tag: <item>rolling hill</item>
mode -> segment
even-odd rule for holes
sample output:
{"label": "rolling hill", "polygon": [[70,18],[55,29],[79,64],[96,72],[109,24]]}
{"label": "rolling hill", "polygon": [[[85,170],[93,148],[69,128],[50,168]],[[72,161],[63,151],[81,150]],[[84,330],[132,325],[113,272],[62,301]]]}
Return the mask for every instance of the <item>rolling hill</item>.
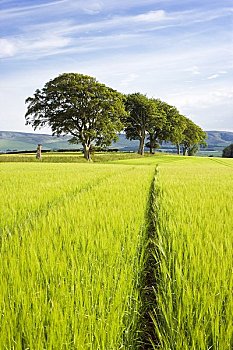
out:
{"label": "rolling hill", "polygon": [[[65,150],[72,149],[78,149],[82,147],[81,144],[77,145],[70,144],[68,141],[71,138],[68,136],[62,136],[58,137],[45,134],[26,133],[22,132],[0,131],[0,152],[25,151],[34,151],[39,143],[43,145],[43,150],[57,150],[61,149]],[[207,150],[212,151],[221,151],[225,147],[233,142],[233,132],[221,131],[207,131],[208,136],[207,143],[208,145]],[[119,140],[111,145],[111,148],[115,148],[124,151],[133,151],[137,150],[138,145],[138,141],[131,141],[127,140],[124,134],[119,134]],[[161,149],[170,149],[174,146],[168,143],[161,146]]]}

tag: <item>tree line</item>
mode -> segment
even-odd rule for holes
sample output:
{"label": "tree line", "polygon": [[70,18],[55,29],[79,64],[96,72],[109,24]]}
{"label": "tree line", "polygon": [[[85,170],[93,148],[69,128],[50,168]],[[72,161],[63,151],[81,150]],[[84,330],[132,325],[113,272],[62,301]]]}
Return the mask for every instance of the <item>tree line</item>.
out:
{"label": "tree line", "polygon": [[128,140],[139,140],[138,154],[143,155],[145,146],[149,148],[151,154],[163,142],[170,142],[176,146],[178,154],[191,155],[195,154],[200,145],[205,145],[206,133],[197,125],[187,117],[180,114],[176,107],[170,105],[160,99],[150,98],[140,92],[125,95],[99,82],[94,78],[86,75],[75,73],[64,73],[46,83],[42,89],[37,89],[33,96],[26,99],[27,109],[25,117],[27,125],[31,125],[35,130],[44,126],[50,126],[53,135],[71,134],[70,143],[82,143],[85,158],[90,161],[91,155],[91,149],[94,145],[102,147],[109,146],[112,142],[117,140],[117,133],[124,131]]}

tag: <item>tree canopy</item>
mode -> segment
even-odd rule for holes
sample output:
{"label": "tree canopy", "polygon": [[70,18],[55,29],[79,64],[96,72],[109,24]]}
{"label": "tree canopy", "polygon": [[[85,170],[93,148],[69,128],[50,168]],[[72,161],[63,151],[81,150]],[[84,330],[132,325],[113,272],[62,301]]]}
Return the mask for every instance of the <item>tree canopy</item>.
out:
{"label": "tree canopy", "polygon": [[198,148],[198,145],[202,145],[204,146],[206,145],[205,141],[206,137],[206,133],[197,125],[189,119],[185,117],[185,128],[183,132],[183,138],[181,144],[182,142],[183,148],[183,155],[187,155],[185,154],[188,153],[188,155],[193,155],[197,152]]}
{"label": "tree canopy", "polygon": [[33,96],[26,99],[27,111],[25,116],[27,124],[33,125],[34,130],[49,125],[53,135],[67,134],[71,135],[70,143],[82,143],[85,159],[90,160],[92,146],[108,146],[117,139],[117,133],[124,130],[127,138],[131,140],[139,140],[138,154],[143,155],[145,145],[150,148],[151,154],[163,142],[170,142],[177,146],[177,153],[180,154],[180,148],[183,147],[183,154],[193,155],[198,149],[199,145],[205,145],[206,133],[197,125],[185,116],[180,114],[176,107],[158,99],[150,98],[140,92],[125,95],[99,82],[94,78],[86,75],[75,73],[64,73],[46,83],[42,89],[37,89]]}
{"label": "tree canopy", "polygon": [[183,138],[183,132],[185,128],[184,117],[180,115],[179,111],[175,107],[170,105],[163,101],[157,99],[155,101],[157,108],[157,112],[160,116],[161,123],[155,123],[152,127],[149,134],[150,144],[152,139],[155,144],[160,144],[160,143],[169,141],[177,146],[178,152],[179,154],[179,149],[181,141]]}
{"label": "tree canopy", "polygon": [[222,153],[222,157],[227,158],[233,158],[233,144],[230,144],[230,145],[224,148]]}
{"label": "tree canopy", "polygon": [[154,123],[152,121],[151,127],[148,131],[148,137],[149,141],[146,145],[150,147],[150,150],[155,147],[158,147],[159,144],[163,142],[170,142],[177,146],[177,153],[180,154],[180,148],[183,147],[183,154],[193,155],[198,149],[199,145],[205,145],[206,133],[197,125],[188,118],[180,114],[176,107],[172,106],[158,99],[154,100],[156,113],[157,118],[152,119]]}
{"label": "tree canopy", "polygon": [[144,95],[140,93],[129,94],[126,98],[126,109],[129,114],[125,121],[125,127],[126,137],[131,140],[139,140],[139,144],[138,153],[142,155],[144,154],[144,149],[146,137],[149,133],[153,134],[153,128],[158,127],[162,128],[163,116],[159,110],[155,99],[151,99]]}
{"label": "tree canopy", "polygon": [[26,99],[28,105],[26,115],[26,124],[31,124],[35,130],[46,125],[51,128],[53,135],[69,134],[72,135],[71,143],[81,143],[84,150],[84,157],[90,161],[90,149],[93,143],[100,146],[107,146],[117,139],[117,133],[123,129],[122,119],[126,114],[124,106],[124,98],[122,94],[100,83],[94,78],[89,76],[76,73],[65,73],[46,83],[42,90],[36,89],[34,96]]}

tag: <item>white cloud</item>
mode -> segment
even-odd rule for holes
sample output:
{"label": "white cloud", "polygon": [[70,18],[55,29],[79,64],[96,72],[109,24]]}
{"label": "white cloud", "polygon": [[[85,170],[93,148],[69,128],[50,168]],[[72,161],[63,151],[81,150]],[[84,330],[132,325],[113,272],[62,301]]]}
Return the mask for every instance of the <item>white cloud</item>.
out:
{"label": "white cloud", "polygon": [[[101,31],[106,31],[115,29],[119,32],[128,31],[131,33],[137,31],[138,27],[135,25],[138,25],[140,29],[147,24],[156,23],[154,22],[159,22],[169,19],[166,15],[165,11],[160,10],[156,11],[150,11],[139,15],[129,16],[114,16],[109,19],[99,20],[101,21],[91,22],[86,24],[74,25],[70,25],[65,29],[64,27],[65,33],[83,33]],[[148,28],[144,28],[145,32]]]}
{"label": "white cloud", "polygon": [[11,57],[15,55],[17,51],[17,49],[15,45],[11,40],[5,39],[3,38],[2,40],[0,37],[0,58],[4,58]]}
{"label": "white cloud", "polygon": [[88,14],[93,15],[100,13],[104,6],[102,1],[94,1],[87,3],[89,2],[85,1],[84,0],[82,8],[84,12]]}
{"label": "white cloud", "polygon": [[28,59],[34,57],[42,57],[46,55],[55,54],[59,49],[63,49],[69,45],[72,39],[47,33],[42,35],[39,37],[30,36],[28,37],[20,37],[8,39],[0,39],[0,57],[3,58],[11,57],[15,56],[19,58],[26,58]]}
{"label": "white cloud", "polygon": [[167,18],[167,16],[164,10],[160,10],[156,11],[151,11],[147,13],[141,14],[139,15],[126,17],[126,21],[143,22],[155,22],[168,19]]}
{"label": "white cloud", "polygon": [[[12,15],[12,22],[19,29],[17,34],[0,39],[0,57],[4,58],[3,62],[0,94],[1,106],[1,128],[10,129],[15,125],[15,130],[24,129],[25,98],[33,93],[36,88],[41,88],[46,81],[64,72],[77,72],[94,76],[100,81],[120,91],[127,93],[138,91],[164,100],[177,106],[181,113],[186,114],[203,127],[210,128],[205,118],[216,121],[213,125],[217,126],[217,112],[221,113],[233,130],[232,96],[230,77],[232,73],[231,45],[228,39],[230,35],[225,26],[219,27],[216,36],[212,37],[213,29],[209,21],[226,16],[230,9],[222,8],[207,11],[196,9],[189,11],[158,10],[163,2],[155,0],[144,0],[143,5],[151,4],[150,10],[139,13],[139,6],[135,14],[122,10],[141,5],[142,0],[101,0],[61,0],[36,7],[32,6],[17,8],[5,12],[7,22]],[[5,71],[17,63],[16,69]],[[193,23],[204,23],[200,25],[191,26]],[[14,95],[14,104],[11,103]]]}
{"label": "white cloud", "polygon": [[209,76],[208,75],[207,79],[210,80],[218,78],[220,75],[218,74],[214,74]]}
{"label": "white cloud", "polygon": [[120,74],[119,77],[123,75],[123,77],[120,81],[119,85],[123,87],[127,87],[139,77],[139,75],[134,73],[128,73],[130,74],[125,75],[127,74]]}
{"label": "white cloud", "polygon": [[186,24],[196,23],[207,22],[213,21],[213,20],[227,16],[233,11],[233,7],[222,7],[221,9],[219,8],[215,9],[205,10],[196,9],[179,11],[171,13],[169,16],[175,20],[179,21],[181,25]]}
{"label": "white cloud", "polygon": [[198,68],[195,64],[194,66],[184,69],[184,72],[189,72],[193,75],[200,75],[201,73],[199,67]]}
{"label": "white cloud", "polygon": [[68,0],[57,0],[59,1],[54,1],[41,4],[26,6],[14,6],[14,7],[2,10],[0,10],[0,19],[3,21],[7,21],[11,18],[12,19],[18,17],[23,17],[26,15],[30,15],[30,13],[33,13],[43,11],[45,10],[48,11],[48,7],[54,6],[58,6],[67,1]]}
{"label": "white cloud", "polygon": [[[45,3],[34,5],[26,6],[22,6],[18,5],[8,9],[0,10],[0,17],[2,21],[7,20],[10,18],[19,18],[28,15],[37,13],[38,15],[42,13],[48,15],[48,8],[51,8],[52,13],[58,15],[64,15],[77,13],[77,16],[80,11],[88,14],[93,15],[97,14],[101,12],[123,10],[123,9],[127,10],[133,7],[141,6],[142,4],[141,0],[110,0],[112,1],[106,0],[58,0],[56,1],[49,1]],[[143,0],[143,6],[154,5],[160,2],[160,0]],[[171,0],[162,0],[168,2]]]}
{"label": "white cloud", "polygon": [[28,47],[27,43],[28,42],[24,43],[24,47],[21,47],[21,51],[25,53],[26,55],[27,51],[32,51],[36,50],[40,52],[41,53],[54,51],[52,50],[56,49],[63,48],[68,46],[71,40],[68,38],[56,36],[51,35],[51,36],[42,37],[40,40],[33,42],[32,41],[30,47]]}

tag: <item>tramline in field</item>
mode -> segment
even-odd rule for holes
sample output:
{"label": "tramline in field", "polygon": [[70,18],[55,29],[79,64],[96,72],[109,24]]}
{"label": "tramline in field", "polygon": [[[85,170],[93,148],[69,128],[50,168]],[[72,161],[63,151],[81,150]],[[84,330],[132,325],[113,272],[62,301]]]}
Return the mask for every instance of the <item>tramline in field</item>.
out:
{"label": "tramline in field", "polygon": [[142,264],[141,255],[145,238],[145,213],[150,187],[154,172],[153,168],[127,167],[114,165],[88,165],[63,164],[49,165],[34,164],[2,164],[1,171],[2,185],[2,210],[6,206],[5,212],[2,216],[0,282],[1,297],[0,302],[2,312],[1,321],[0,344],[7,349],[115,349],[136,344],[138,328],[140,300],[137,286]]}
{"label": "tramline in field", "polygon": [[[151,348],[169,350],[209,349],[230,350],[233,346],[233,304],[232,289],[233,285],[232,266],[233,231],[232,198],[233,160],[168,156],[120,160],[110,164],[85,164],[1,163],[0,173],[1,185],[0,220],[1,233],[0,298],[1,317],[0,328],[0,348],[20,350],[25,349],[136,349]],[[152,257],[154,271],[146,282],[144,278],[148,253]],[[148,245],[148,215],[154,220],[155,228],[150,245]],[[145,299],[144,288],[154,292],[153,303]],[[149,317],[142,318],[144,308],[147,303]],[[154,182],[155,167],[158,163],[159,172]],[[154,192],[154,204],[150,203],[151,191]],[[150,327],[142,323],[147,321],[151,317]]]}

